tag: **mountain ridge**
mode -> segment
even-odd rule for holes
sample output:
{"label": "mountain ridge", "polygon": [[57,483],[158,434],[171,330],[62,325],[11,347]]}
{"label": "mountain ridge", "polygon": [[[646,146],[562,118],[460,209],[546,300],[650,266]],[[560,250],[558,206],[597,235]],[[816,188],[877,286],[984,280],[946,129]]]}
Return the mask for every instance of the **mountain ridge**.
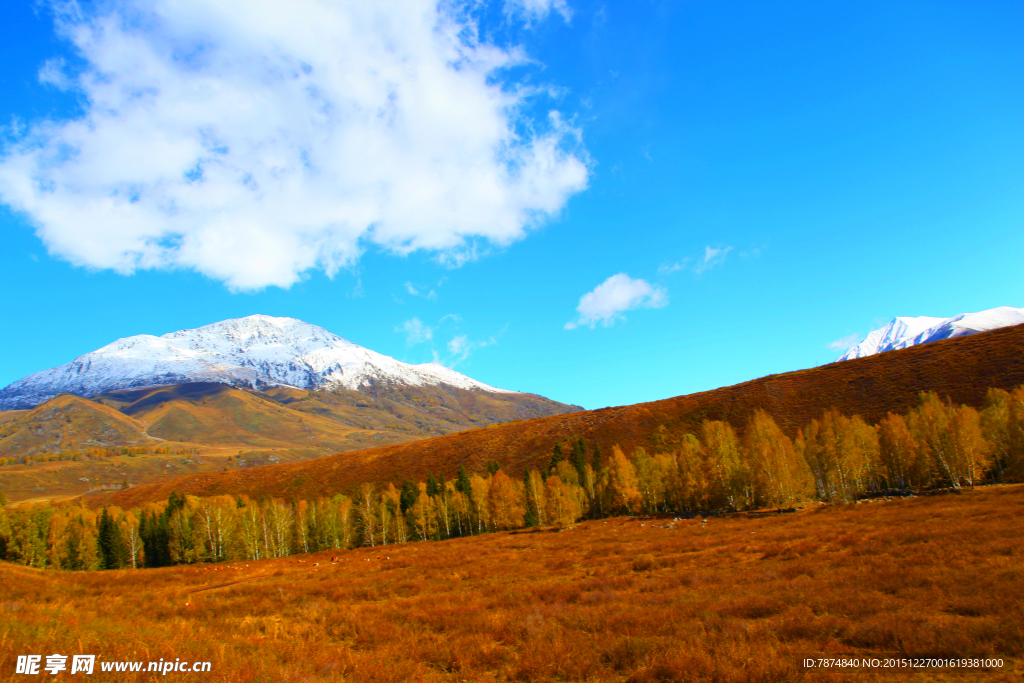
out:
{"label": "mountain ridge", "polygon": [[262,389],[274,386],[288,386],[303,389],[343,389],[362,391],[376,385],[434,386],[446,385],[468,390],[505,394],[521,393],[491,386],[436,363],[409,364],[360,346],[320,327],[292,318],[253,315],[157,336],[145,334],[122,338],[60,366],[28,375],[0,390],[0,410],[30,409],[64,392],[88,399],[110,391],[200,382],[215,382],[240,387]]}
{"label": "mountain ridge", "polygon": [[1002,306],[975,313],[965,313],[946,318],[924,316],[914,317],[896,317],[884,327],[871,331],[863,341],[847,350],[836,361],[842,361],[869,356],[887,351],[896,350],[945,339],[966,336],[1003,327],[1018,325],[1024,323],[1024,308]]}

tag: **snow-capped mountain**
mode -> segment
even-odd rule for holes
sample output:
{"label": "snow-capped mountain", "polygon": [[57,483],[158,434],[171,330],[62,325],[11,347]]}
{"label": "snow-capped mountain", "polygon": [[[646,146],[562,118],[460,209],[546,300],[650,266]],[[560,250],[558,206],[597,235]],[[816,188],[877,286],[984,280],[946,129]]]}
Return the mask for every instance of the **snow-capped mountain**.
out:
{"label": "snow-capped mountain", "polygon": [[411,365],[362,347],[324,329],[296,319],[255,315],[158,336],[138,335],[121,339],[61,366],[30,375],[0,390],[0,410],[30,408],[63,392],[90,398],[108,391],[127,388],[195,382],[213,382],[258,388],[281,384],[306,389],[345,389],[356,390],[381,383],[420,386],[447,385],[463,389],[512,394],[517,393],[492,387],[436,363]]}
{"label": "snow-capped mountain", "polygon": [[846,351],[838,360],[842,361],[871,355],[886,351],[905,348],[933,341],[968,335],[1014,325],[1024,324],[1024,309],[1004,306],[976,313],[966,313],[948,318],[922,317],[897,317],[884,327],[870,332],[862,342]]}

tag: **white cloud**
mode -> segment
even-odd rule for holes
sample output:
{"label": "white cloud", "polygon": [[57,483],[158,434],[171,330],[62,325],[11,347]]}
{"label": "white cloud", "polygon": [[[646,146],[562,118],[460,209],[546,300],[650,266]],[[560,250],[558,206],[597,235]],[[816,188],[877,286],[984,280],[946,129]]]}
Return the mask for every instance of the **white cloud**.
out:
{"label": "white cloud", "polygon": [[558,13],[566,22],[570,21],[572,14],[571,10],[565,0],[505,0],[506,15],[522,15],[531,21],[541,20],[547,17],[552,12]]}
{"label": "white cloud", "polygon": [[690,258],[684,258],[679,261],[674,263],[661,265],[658,269],[658,273],[663,276],[668,275],[686,268],[689,262]]}
{"label": "white cloud", "polygon": [[[544,120],[525,119],[526,105],[541,90],[506,81],[507,67],[527,61],[521,50],[480,42],[473,19],[455,3],[420,0],[332,3],[255,1],[242,10],[230,0],[124,0],[98,4],[104,14],[86,14],[74,4],[57,6],[59,28],[84,59],[85,68],[71,80],[57,61],[45,64],[39,78],[59,86],[62,78],[81,93],[86,109],[81,119],[40,122],[15,135],[0,157],[0,200],[28,216],[51,253],[78,265],[127,273],[150,268],[191,268],[240,291],[292,284],[311,268],[332,274],[355,263],[369,244],[400,254],[423,249],[456,266],[495,245],[509,244],[564,207],[569,197],[588,185],[588,158],[577,127],[554,111]],[[528,18],[569,10],[562,1],[523,0],[519,4]]]}
{"label": "white cloud", "polygon": [[[454,367],[468,358],[470,354],[479,349],[489,346],[497,344],[497,337],[493,336],[484,341],[471,341],[466,334],[461,334],[452,338],[447,344],[447,348],[450,355],[448,360],[445,364],[449,367]],[[504,331],[504,329],[497,335],[500,336]]]}
{"label": "white cloud", "polygon": [[740,253],[740,257],[744,259],[759,258],[767,247],[767,243],[763,243],[761,244],[756,244],[745,251]]}
{"label": "white cloud", "polygon": [[572,329],[581,325],[589,325],[592,329],[598,321],[605,326],[609,326],[619,319],[623,319],[622,312],[638,308],[659,308],[668,304],[667,294],[663,288],[653,286],[641,279],[633,279],[623,272],[610,277],[592,291],[582,296],[576,310],[579,314],[577,319],[566,324],[564,329]]}
{"label": "white cloud", "polygon": [[860,343],[861,339],[857,333],[853,333],[841,338],[833,341],[827,344],[827,347],[835,351],[845,351]]}
{"label": "white cloud", "polygon": [[692,270],[696,275],[700,275],[723,263],[732,249],[732,246],[718,247],[705,246],[704,255],[693,259],[686,257],[674,263],[660,265],[658,271],[660,275],[668,275],[681,270]]}
{"label": "white cloud", "polygon": [[38,78],[41,83],[51,85],[60,90],[69,90],[73,84],[71,79],[66,75],[64,71],[66,64],[64,58],[52,58],[44,62],[43,66],[39,69]]}
{"label": "white cloud", "polygon": [[463,352],[469,345],[468,339],[467,335],[458,335],[449,341],[448,346],[449,353],[457,355]]}
{"label": "white cloud", "polygon": [[[483,340],[473,340],[466,334],[459,332],[458,328],[463,319],[456,314],[445,314],[433,326],[424,324],[417,316],[406,321],[395,331],[405,333],[408,347],[423,343],[430,343],[433,362],[453,368],[468,359],[471,354],[480,349],[495,345],[507,329],[507,325],[497,333]],[[442,357],[433,346],[433,339],[446,327],[450,328],[454,327],[453,336],[446,344],[447,353]]]}
{"label": "white cloud", "polygon": [[425,325],[416,317],[404,322],[401,328],[396,328],[396,331],[405,332],[407,339],[407,345],[410,346],[429,341],[433,338],[433,334],[434,328]]}
{"label": "white cloud", "polygon": [[406,282],[405,285],[406,291],[413,296],[421,296],[429,300],[435,300],[437,297],[436,290],[432,289],[428,291],[424,291],[425,288],[419,287],[410,282]]}
{"label": "white cloud", "polygon": [[694,272],[699,275],[719,265],[724,262],[728,254],[733,247],[715,248],[706,245],[704,257],[694,266]]}

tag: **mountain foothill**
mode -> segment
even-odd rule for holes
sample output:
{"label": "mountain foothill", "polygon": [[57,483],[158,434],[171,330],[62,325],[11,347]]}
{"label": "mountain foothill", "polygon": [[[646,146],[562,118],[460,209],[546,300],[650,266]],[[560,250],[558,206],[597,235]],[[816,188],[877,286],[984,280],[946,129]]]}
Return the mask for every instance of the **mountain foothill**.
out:
{"label": "mountain foothill", "polygon": [[120,340],[60,367],[32,375],[0,391],[0,406],[13,408],[0,413],[0,488],[10,500],[60,499],[89,492],[137,485],[183,474],[242,469],[415,440],[481,426],[581,410],[533,394],[497,389],[435,364],[409,365],[363,348],[315,326],[292,319],[252,316],[158,337],[146,335]]}

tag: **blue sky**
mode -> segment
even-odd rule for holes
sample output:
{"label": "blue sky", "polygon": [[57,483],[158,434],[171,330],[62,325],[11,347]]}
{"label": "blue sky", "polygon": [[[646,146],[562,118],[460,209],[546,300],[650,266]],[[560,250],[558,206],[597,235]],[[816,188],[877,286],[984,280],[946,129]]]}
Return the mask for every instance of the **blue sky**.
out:
{"label": "blue sky", "polygon": [[253,313],[297,317],[409,363],[438,360],[484,382],[594,408],[665,398],[829,362],[839,355],[836,340],[854,341],[896,315],[944,316],[1024,302],[1024,7],[1018,2],[592,2],[529,0],[491,4],[415,1],[328,7],[295,3],[288,15],[275,15],[274,3],[240,17],[229,2],[187,0],[171,5],[124,2],[10,5],[0,26],[0,287],[4,293],[0,386],[132,334],[159,334]]}

